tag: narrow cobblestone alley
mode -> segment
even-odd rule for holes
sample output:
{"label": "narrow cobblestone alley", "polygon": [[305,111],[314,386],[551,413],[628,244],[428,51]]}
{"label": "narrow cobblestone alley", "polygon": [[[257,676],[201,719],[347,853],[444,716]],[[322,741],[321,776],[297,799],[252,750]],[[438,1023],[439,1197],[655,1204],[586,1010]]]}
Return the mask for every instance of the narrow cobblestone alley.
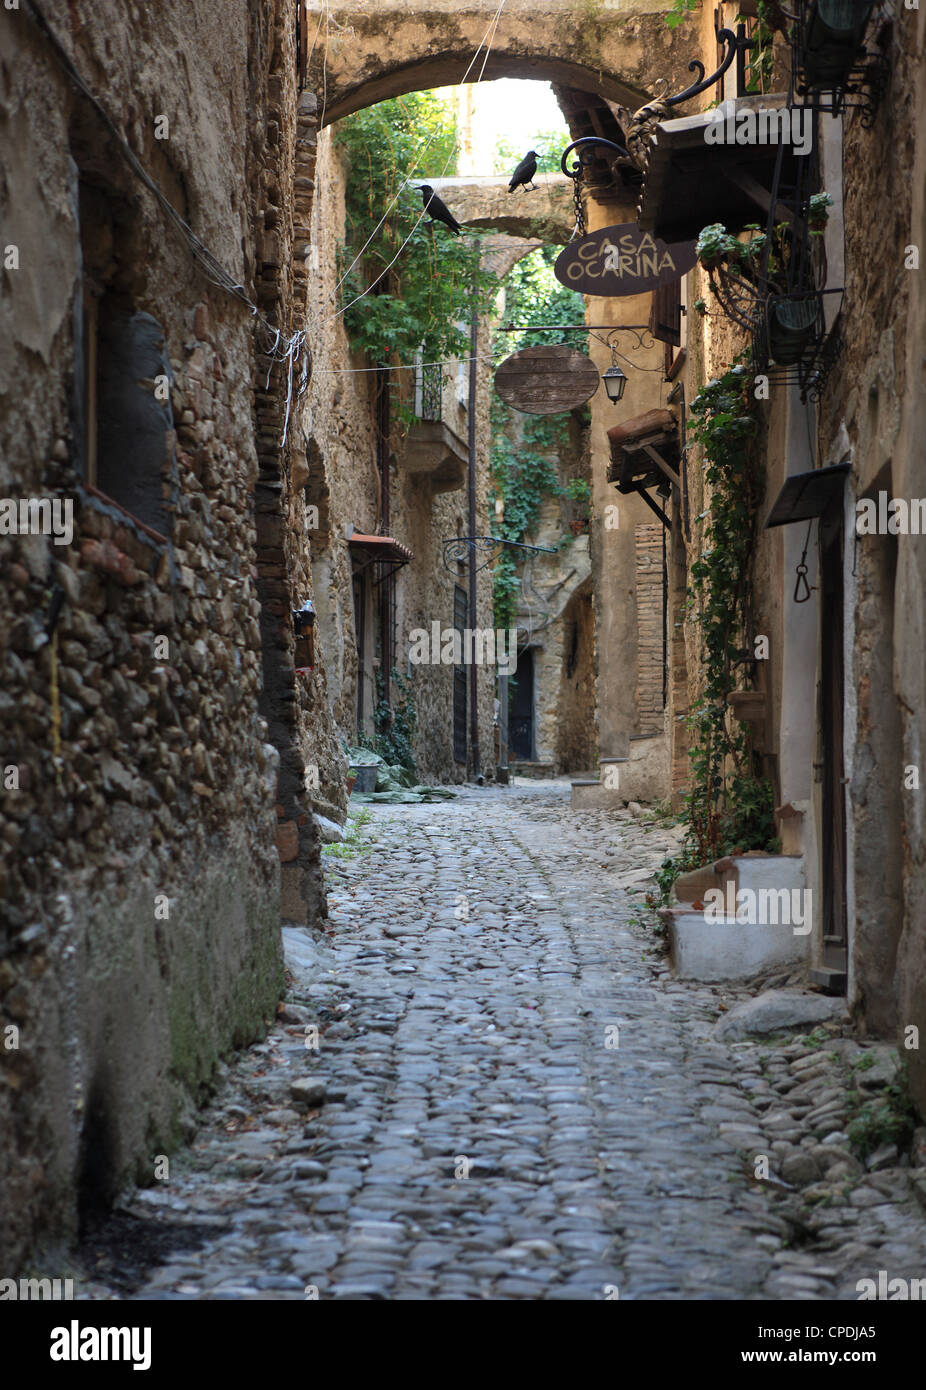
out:
{"label": "narrow cobblestone alley", "polygon": [[[189,1153],[174,1159],[169,1179],[137,1194],[115,1221],[143,1218],[175,1252],[136,1281],[114,1286],[105,1261],[80,1282],[84,1297],[275,1299],[329,1298],[620,1299],[857,1298],[856,1280],[884,1266],[899,1273],[923,1268],[923,1225],[905,1173],[860,1175],[862,1166],[843,1153],[854,1182],[815,1208],[801,1204],[792,1184],[775,1177],[777,1143],[798,1139],[793,1112],[783,1127],[778,1091],[818,1087],[796,1110],[811,1119],[801,1152],[812,1166],[842,1142],[838,1057],[820,1052],[820,1039],[780,1041],[770,1067],[768,1043],[715,1041],[715,1019],[746,992],[672,982],[655,938],[633,918],[637,889],[675,844],[673,830],[623,814],[569,811],[567,784],[550,782],[464,792],[453,802],[371,807],[328,860],[331,919],[328,935],[288,928],[289,1000],[269,1041],[238,1055]],[[771,1182],[751,1182],[755,1154],[772,1154]]]}

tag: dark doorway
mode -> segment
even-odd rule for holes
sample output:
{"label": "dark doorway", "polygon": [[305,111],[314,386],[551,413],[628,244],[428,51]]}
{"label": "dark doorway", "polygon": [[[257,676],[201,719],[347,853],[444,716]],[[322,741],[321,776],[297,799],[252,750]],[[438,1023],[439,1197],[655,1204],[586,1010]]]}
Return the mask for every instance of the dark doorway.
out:
{"label": "dark doorway", "polygon": [[366,638],[366,592],[365,571],[354,569],[352,576],[357,662],[357,733],[358,739],[363,735],[365,715],[364,702],[364,693],[366,681],[365,652]]}
{"label": "dark doorway", "polygon": [[843,527],[841,516],[831,515],[820,522],[822,625],[821,697],[822,765],[823,794],[822,799],[822,885],[823,975],[827,986],[834,992],[845,993],[847,986],[846,835],[843,723],[844,707],[844,662]]}
{"label": "dark doorway", "polygon": [[509,721],[509,738],[511,753],[515,760],[529,762],[534,760],[534,650],[529,648],[519,654],[516,673],[509,683],[511,698]]}

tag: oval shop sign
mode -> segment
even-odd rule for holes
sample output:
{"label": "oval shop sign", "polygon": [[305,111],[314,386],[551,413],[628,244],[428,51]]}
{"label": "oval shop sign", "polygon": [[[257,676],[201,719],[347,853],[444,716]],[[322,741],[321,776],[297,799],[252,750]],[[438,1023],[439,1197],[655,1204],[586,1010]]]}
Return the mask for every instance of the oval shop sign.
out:
{"label": "oval shop sign", "polygon": [[617,297],[647,292],[678,279],[695,266],[697,244],[693,241],[668,244],[641,230],[636,222],[607,227],[585,236],[564,248],[554,264],[555,275],[562,284],[582,294]]}

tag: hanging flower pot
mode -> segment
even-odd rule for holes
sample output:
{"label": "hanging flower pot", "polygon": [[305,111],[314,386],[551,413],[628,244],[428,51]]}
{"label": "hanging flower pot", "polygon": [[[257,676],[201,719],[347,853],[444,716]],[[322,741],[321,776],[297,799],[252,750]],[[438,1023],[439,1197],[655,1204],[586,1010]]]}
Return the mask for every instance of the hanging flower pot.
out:
{"label": "hanging flower pot", "polygon": [[841,86],[847,81],[849,73],[859,58],[869,17],[873,8],[873,0],[812,0],[805,23],[802,63],[805,79],[809,88],[831,88]]}
{"label": "hanging flower pot", "polygon": [[819,308],[817,295],[810,295],[805,297],[770,300],[768,306],[768,341],[770,357],[778,364],[791,364],[799,362],[816,339]]}

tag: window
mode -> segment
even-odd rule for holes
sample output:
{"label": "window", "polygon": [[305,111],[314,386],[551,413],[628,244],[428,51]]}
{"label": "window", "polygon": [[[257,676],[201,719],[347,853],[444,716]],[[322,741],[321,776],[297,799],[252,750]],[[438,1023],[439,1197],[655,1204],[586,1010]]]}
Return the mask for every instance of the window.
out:
{"label": "window", "polygon": [[81,178],[79,185],[80,238],[83,269],[75,382],[76,412],[82,444],[82,469],[85,481],[161,536],[168,532],[171,518],[166,506],[170,491],[172,413],[169,388],[173,379],[164,329],[155,318],[135,305],[136,296],[143,287],[144,254],[131,235],[131,209],[125,201],[95,175],[93,182]]}

